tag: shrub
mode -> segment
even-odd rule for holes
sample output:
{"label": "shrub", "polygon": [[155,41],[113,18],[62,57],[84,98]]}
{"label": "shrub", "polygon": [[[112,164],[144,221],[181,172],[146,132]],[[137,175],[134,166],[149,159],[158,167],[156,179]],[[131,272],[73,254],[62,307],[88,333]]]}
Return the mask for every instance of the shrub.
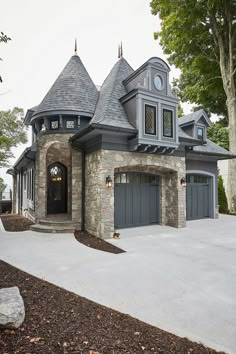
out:
{"label": "shrub", "polygon": [[219,212],[222,213],[227,213],[229,212],[228,208],[228,204],[225,190],[223,182],[223,180],[222,176],[218,176],[218,196]]}

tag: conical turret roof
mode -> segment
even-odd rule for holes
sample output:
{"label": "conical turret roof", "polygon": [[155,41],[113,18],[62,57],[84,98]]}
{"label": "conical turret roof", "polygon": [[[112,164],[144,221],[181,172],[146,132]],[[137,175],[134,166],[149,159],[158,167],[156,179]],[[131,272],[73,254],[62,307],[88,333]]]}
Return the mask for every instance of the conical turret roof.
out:
{"label": "conical turret roof", "polygon": [[88,113],[93,115],[94,113],[98,97],[98,91],[82,62],[78,55],[73,55],[57,79],[35,111],[34,116],[48,112],[52,113],[54,111],[72,111]]}
{"label": "conical turret roof", "polygon": [[92,119],[90,124],[95,123],[103,124],[105,125],[123,127],[121,128],[135,129],[129,122],[124,108],[120,101],[120,98],[127,94],[127,90],[123,84],[123,80],[127,78],[133,71],[133,70],[126,60],[122,56],[114,66],[102,85],[99,98],[94,117]]}

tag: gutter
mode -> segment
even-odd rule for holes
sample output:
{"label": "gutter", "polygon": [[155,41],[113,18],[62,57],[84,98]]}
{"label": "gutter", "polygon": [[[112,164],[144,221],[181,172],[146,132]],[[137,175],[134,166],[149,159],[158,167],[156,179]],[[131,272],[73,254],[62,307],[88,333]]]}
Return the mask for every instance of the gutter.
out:
{"label": "gutter", "polygon": [[72,145],[72,142],[70,138],[69,141],[69,142],[72,148],[80,152],[81,152],[82,156],[82,195],[81,220],[81,231],[85,231],[85,150],[76,146]]}

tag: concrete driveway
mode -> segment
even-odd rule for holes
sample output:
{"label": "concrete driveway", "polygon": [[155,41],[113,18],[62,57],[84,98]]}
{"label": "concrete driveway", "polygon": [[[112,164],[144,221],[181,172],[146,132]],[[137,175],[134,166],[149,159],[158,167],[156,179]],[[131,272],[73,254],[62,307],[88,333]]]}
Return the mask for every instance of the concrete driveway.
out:
{"label": "concrete driveway", "polygon": [[124,254],[114,255],[91,249],[77,242],[71,234],[40,234],[29,231],[15,234],[0,232],[0,258],[21,269],[92,300],[131,315],[146,322],[181,336],[185,336],[193,340],[198,341],[218,350],[223,350],[229,353],[236,353],[236,217],[230,216],[221,216],[219,220],[209,219],[189,222],[186,229],[176,229],[168,227],[152,226],[131,229],[121,230],[121,239],[108,241],[128,251]]}

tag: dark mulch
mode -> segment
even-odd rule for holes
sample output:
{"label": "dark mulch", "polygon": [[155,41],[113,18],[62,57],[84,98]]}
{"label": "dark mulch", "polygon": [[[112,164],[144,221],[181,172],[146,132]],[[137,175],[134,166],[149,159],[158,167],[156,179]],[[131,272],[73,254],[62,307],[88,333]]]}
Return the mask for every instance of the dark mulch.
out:
{"label": "dark mulch", "polygon": [[125,251],[109,243],[104,240],[94,236],[85,231],[80,231],[76,230],[75,233],[75,237],[77,240],[78,241],[87,246],[95,249],[115,254],[124,253]]}
{"label": "dark mulch", "polygon": [[6,231],[16,231],[14,232],[20,231],[24,231],[29,230],[31,224],[32,225],[34,223],[27,218],[20,215],[12,214],[7,214],[5,215],[0,215],[3,225]]}
{"label": "dark mulch", "polygon": [[148,354],[152,353],[173,354],[212,354],[217,352],[200,344],[192,342],[185,338],[181,338],[135,319],[129,316],[107,308],[34,277],[9,265],[4,262],[0,261],[0,288],[5,287],[18,286],[23,297],[26,310],[26,317],[22,326],[16,330],[0,330],[0,353],[30,353],[45,354],[49,353],[62,354],[88,354],[93,351],[103,354],[119,354],[128,353],[132,354],[141,353]]}

